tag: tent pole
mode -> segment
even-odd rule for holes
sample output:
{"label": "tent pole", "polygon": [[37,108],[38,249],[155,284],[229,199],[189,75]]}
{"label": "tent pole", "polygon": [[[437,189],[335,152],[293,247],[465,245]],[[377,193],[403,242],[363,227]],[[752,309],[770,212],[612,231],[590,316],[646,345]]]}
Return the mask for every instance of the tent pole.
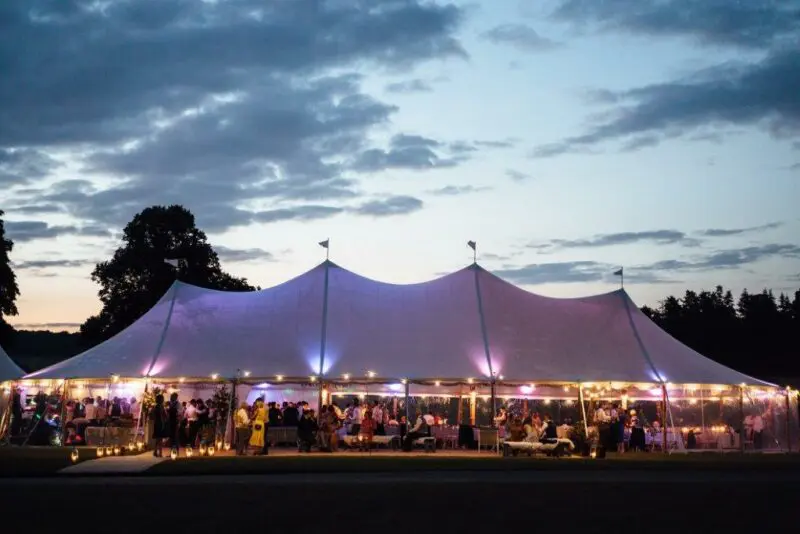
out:
{"label": "tent pole", "polygon": [[463,387],[459,386],[458,406],[457,413],[457,425],[461,425],[463,421]]}
{"label": "tent pole", "polygon": [[[234,406],[238,403],[237,394],[236,396],[237,391],[238,379],[236,378],[232,381],[231,390],[231,394],[230,398],[228,419],[226,422],[225,429],[223,435],[223,446],[226,442],[230,443],[232,448],[236,451],[234,442],[236,435],[234,416],[238,407]],[[227,441],[227,434],[230,427],[230,439]]]}
{"label": "tent pole", "polygon": [[475,427],[476,421],[476,397],[477,395],[475,391],[473,390],[470,395],[470,425]]}
{"label": "tent pole", "polygon": [[791,453],[791,429],[790,427],[791,415],[790,391],[787,387],[786,394],[786,431],[787,451]]}
{"label": "tent pole", "polygon": [[67,434],[66,429],[66,413],[67,393],[69,390],[69,380],[65,379],[62,385],[63,389],[62,394],[61,409],[60,418],[61,430],[60,428],[61,441],[62,447],[65,443],[66,437]]}
{"label": "tent pole", "polygon": [[406,414],[407,424],[411,424],[410,404],[409,399],[409,395],[410,385],[407,380],[405,383],[405,408]]}
{"label": "tent pole", "polygon": [[490,386],[491,397],[492,415],[492,426],[497,426],[493,423],[497,413],[496,404],[496,384],[493,376]]}
{"label": "tent pole", "polygon": [[668,427],[669,421],[667,399],[667,391],[666,384],[662,383],[662,401],[663,417],[664,421],[662,433],[662,446],[663,452],[665,455],[668,451]]}
{"label": "tent pole", "polygon": [[744,422],[745,421],[744,410],[744,386],[740,386],[739,389],[740,397],[740,401],[739,405],[740,409],[740,420],[739,424],[740,432],[740,452],[743,453],[745,452],[745,445],[746,437],[745,432],[746,430]]}
{"label": "tent pole", "polygon": [[[322,319],[320,345],[319,368],[319,378],[321,383],[325,373],[324,374],[325,367],[324,366],[326,347],[327,330],[328,310],[329,275],[329,269],[330,263],[326,256],[324,276],[324,288],[322,308]],[[318,397],[318,408],[317,413],[320,413],[322,400],[320,387],[320,394]]]}
{"label": "tent pole", "polygon": [[584,402],[583,387],[582,383],[578,383],[577,386],[579,394],[579,401],[583,420],[586,439],[588,442],[588,424]]}
{"label": "tent pole", "polygon": [[701,424],[702,432],[705,433],[705,428],[704,407],[704,395],[702,387],[701,386],[700,393],[701,417]]}

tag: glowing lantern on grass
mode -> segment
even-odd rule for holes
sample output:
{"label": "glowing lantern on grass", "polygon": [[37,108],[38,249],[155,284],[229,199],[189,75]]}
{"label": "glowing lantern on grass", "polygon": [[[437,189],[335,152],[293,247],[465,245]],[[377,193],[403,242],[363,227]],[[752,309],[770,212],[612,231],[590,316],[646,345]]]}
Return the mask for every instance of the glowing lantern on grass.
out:
{"label": "glowing lantern on grass", "polygon": [[191,448],[187,448],[185,452],[187,458],[189,458],[193,456],[193,449]]}
{"label": "glowing lantern on grass", "polygon": [[172,460],[176,460],[178,456],[178,451],[176,448],[172,448],[170,453],[170,457]]}
{"label": "glowing lantern on grass", "polygon": [[207,450],[206,446],[203,444],[201,444],[199,448],[199,452],[200,456],[204,456],[206,454]]}
{"label": "glowing lantern on grass", "polygon": [[142,442],[138,442],[136,446],[138,451],[140,452],[143,451],[144,447],[144,443]]}
{"label": "glowing lantern on grass", "polygon": [[120,455],[121,451],[120,447],[119,446],[115,446],[113,449],[113,454],[116,455]]}
{"label": "glowing lantern on grass", "polygon": [[78,449],[73,447],[73,448],[70,455],[71,462],[76,464],[79,459],[79,454]]}
{"label": "glowing lantern on grass", "polygon": [[224,449],[225,451],[229,451],[231,448],[231,444],[229,442],[225,442],[227,443],[224,443]]}
{"label": "glowing lantern on grass", "polygon": [[98,458],[100,458],[104,456],[104,450],[102,447],[98,447],[96,451],[96,454]]}
{"label": "glowing lantern on grass", "polygon": [[208,457],[209,456],[214,456],[216,450],[214,446],[209,446],[207,450]]}
{"label": "glowing lantern on grass", "polygon": [[105,455],[108,456],[112,456],[113,454],[113,448],[109,446],[105,448]]}

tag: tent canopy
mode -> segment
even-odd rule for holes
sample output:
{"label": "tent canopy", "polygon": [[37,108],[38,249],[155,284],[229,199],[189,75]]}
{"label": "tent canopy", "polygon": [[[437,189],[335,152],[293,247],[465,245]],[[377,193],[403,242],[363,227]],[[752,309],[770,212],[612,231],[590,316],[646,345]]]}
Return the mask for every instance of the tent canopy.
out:
{"label": "tent canopy", "polygon": [[23,370],[17,366],[4,350],[0,346],[0,382],[10,380],[15,380],[20,378],[25,374]]}
{"label": "tent canopy", "polygon": [[498,278],[476,264],[425,283],[398,285],[367,279],[328,261],[283,284],[255,292],[226,292],[204,289],[176,281],[156,305],[127,329],[103,343],[75,357],[32,374],[28,378],[106,378],[111,375],[160,378],[234,376],[240,371],[259,378],[306,378],[314,374],[336,379],[372,376],[386,379],[451,380],[480,379],[494,375],[508,381],[613,381],[769,385],[706,358],[671,337],[646,317],[623,290],[587,298],[563,299],[535,295]]}

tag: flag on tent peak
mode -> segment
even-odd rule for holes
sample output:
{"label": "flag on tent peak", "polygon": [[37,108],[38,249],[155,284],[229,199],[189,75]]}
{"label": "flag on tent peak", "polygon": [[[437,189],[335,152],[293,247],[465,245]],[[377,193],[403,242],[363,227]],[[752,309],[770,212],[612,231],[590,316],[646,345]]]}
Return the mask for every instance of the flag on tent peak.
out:
{"label": "flag on tent peak", "polygon": [[326,240],[319,242],[319,245],[324,248],[327,249],[329,248],[329,239],[326,239]]}
{"label": "flag on tent peak", "polygon": [[476,242],[471,240],[467,242],[467,244],[471,249],[476,250]]}
{"label": "flag on tent peak", "polygon": [[177,259],[164,259],[164,262],[176,268],[180,267],[179,266],[179,260]]}
{"label": "flag on tent peak", "polygon": [[622,276],[623,274],[623,268],[621,268],[619,269],[613,273],[616,276]]}

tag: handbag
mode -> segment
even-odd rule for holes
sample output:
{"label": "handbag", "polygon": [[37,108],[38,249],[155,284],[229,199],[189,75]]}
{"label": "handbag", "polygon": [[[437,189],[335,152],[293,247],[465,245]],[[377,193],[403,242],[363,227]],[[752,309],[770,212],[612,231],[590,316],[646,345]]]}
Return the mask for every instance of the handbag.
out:
{"label": "handbag", "polygon": [[253,427],[255,431],[259,432],[262,431],[263,427],[264,426],[260,423],[255,423]]}

